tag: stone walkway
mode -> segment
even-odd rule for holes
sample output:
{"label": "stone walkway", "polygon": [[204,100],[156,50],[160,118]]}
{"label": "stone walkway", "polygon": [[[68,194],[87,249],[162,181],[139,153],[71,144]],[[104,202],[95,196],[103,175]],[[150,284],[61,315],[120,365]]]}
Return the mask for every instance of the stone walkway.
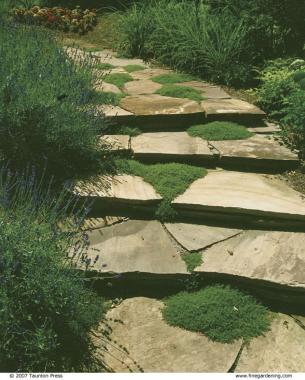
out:
{"label": "stone walkway", "polygon": [[[86,268],[102,278],[121,277],[126,280],[166,279],[175,281],[191,277],[185,257],[195,253],[199,260],[192,272],[209,281],[231,282],[254,289],[274,300],[305,305],[305,198],[292,188],[276,174],[299,166],[298,154],[289,150],[277,137],[278,127],[266,122],[264,112],[249,103],[232,98],[220,87],[193,80],[178,84],[199,90],[205,100],[200,101],[162,96],[156,93],[162,86],[152,80],[156,76],[171,73],[168,69],[150,67],[140,60],[116,58],[110,50],[92,53],[99,62],[114,65],[104,73],[128,74],[133,78],[120,88],[110,83],[101,83],[97,89],[123,95],[118,106],[100,106],[112,123],[128,126],[140,126],[144,133],[137,136],[115,135],[101,136],[101,142],[109,145],[113,152],[119,151],[144,162],[185,162],[208,168],[208,174],[192,183],[187,190],[172,201],[172,206],[178,213],[179,218],[171,223],[162,223],[150,217],[163,199],[160,194],[140,177],[128,175],[102,176],[75,184],[73,190],[78,196],[95,200],[94,216],[84,226],[88,233],[89,245],[87,264],[79,263],[81,268]],[[271,329],[265,336],[254,339],[247,347],[240,342],[228,345],[211,342],[202,335],[169,326],[161,318],[162,301],[140,297],[127,299],[107,314],[113,340],[101,352],[110,367],[119,372],[135,371],[156,372],[284,372],[305,371],[305,319],[277,313],[272,323]],[[212,120],[233,120],[245,124],[254,135],[246,140],[221,141],[209,141],[189,136],[185,130],[187,126],[205,123]],[[141,69],[130,72],[130,65],[141,65]],[[128,351],[121,350],[113,341],[119,341]],[[69,53],[79,56],[85,54],[70,49]]]}

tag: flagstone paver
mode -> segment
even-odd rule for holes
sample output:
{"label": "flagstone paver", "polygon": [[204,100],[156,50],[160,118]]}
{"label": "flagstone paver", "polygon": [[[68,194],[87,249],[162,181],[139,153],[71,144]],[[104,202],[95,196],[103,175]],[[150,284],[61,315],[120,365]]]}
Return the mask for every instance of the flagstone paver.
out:
{"label": "flagstone paver", "polygon": [[80,181],[74,186],[73,191],[77,195],[82,197],[95,199],[113,204],[142,205],[157,205],[162,198],[161,197],[150,184],[146,183],[141,177],[128,175],[117,175],[113,176],[100,176],[96,177],[90,181]]}
{"label": "flagstone paver", "polygon": [[156,94],[150,94],[152,95],[133,96],[129,96],[122,99],[120,103],[121,107],[130,112],[136,115],[167,115],[176,114],[199,114],[203,117],[204,116],[203,111],[198,103],[189,99],[175,98],[163,96]]}
{"label": "flagstone paver", "polygon": [[204,249],[207,247],[233,237],[234,236],[242,232],[242,230],[202,225],[195,224],[181,223],[166,223],[165,226],[169,232],[178,242],[182,247],[189,251],[196,251]]}
{"label": "flagstone paver", "polygon": [[263,281],[275,285],[281,285],[291,289],[293,288],[305,291],[305,233],[299,233],[276,231],[245,231],[239,235],[215,245],[205,251],[203,255],[203,262],[195,271],[199,273],[214,275],[224,275],[227,277],[244,278],[255,281]]}
{"label": "flagstone paver", "polygon": [[96,91],[105,92],[110,92],[118,94],[121,94],[122,92],[116,85],[102,81],[95,85],[95,87],[94,87]]}
{"label": "flagstone paver", "polygon": [[207,120],[216,120],[229,119],[241,121],[246,122],[252,122],[261,120],[266,117],[265,113],[257,107],[251,104],[241,100],[231,98],[233,99],[210,99],[202,101],[201,105],[206,114]]}
{"label": "flagstone paver", "polygon": [[[128,366],[134,372],[139,372],[139,366],[145,372],[227,372],[231,367],[241,347],[240,341],[229,344],[224,344],[213,342],[203,335],[167,325],[162,316],[163,303],[158,300],[140,297],[123,300],[121,304],[107,313],[108,323],[112,331],[110,336],[112,340],[122,345],[127,351],[119,350],[114,344],[108,344],[105,350],[100,353],[107,364],[116,372],[129,372]],[[112,322],[118,319],[121,323]]]}
{"label": "flagstone paver", "polygon": [[289,168],[294,168],[299,165],[298,155],[294,153],[284,145],[280,145],[274,138],[260,135],[256,135],[243,140],[210,141],[210,144],[216,149],[220,156],[220,165],[222,164],[231,163],[242,167],[255,160],[257,164],[262,168],[267,168],[267,165],[273,164],[274,167],[282,170],[283,171]]}
{"label": "flagstone paver", "polygon": [[[108,273],[123,274],[140,272],[142,275],[147,274],[187,274],[186,265],[177,251],[171,243],[170,239],[161,224],[157,221],[130,220],[123,223],[113,225],[105,228],[95,229],[89,233],[89,243],[88,256],[92,264],[89,268],[94,271]],[[93,263],[98,254],[98,258],[93,266]]]}
{"label": "flagstone paver", "polygon": [[145,80],[139,80],[128,82],[125,84],[123,89],[125,93],[127,93],[131,95],[152,94],[154,93],[162,87],[163,86],[159,84],[148,79],[143,79]]}
{"label": "flagstone paver", "polygon": [[105,135],[100,138],[100,142],[101,144],[105,144],[109,147],[107,148],[110,149],[114,151],[128,151],[131,149],[130,142],[130,137],[127,135]]}
{"label": "flagstone paver", "polygon": [[229,99],[232,97],[227,93],[222,89],[222,88],[218,86],[210,85],[208,83],[204,82],[194,81],[189,81],[191,82],[187,82],[179,83],[179,85],[193,88],[202,92],[203,97],[207,98],[208,99]]}
{"label": "flagstone paver", "polygon": [[244,173],[219,170],[221,171],[210,171],[207,176],[194,182],[185,193],[177,197],[172,203],[176,209],[183,213],[186,212],[196,215],[208,211],[220,215],[222,214],[262,216],[278,219],[284,219],[294,221],[300,220],[305,221],[305,203],[300,194],[291,188],[284,182],[273,176],[251,173]]}
{"label": "flagstone paver", "polygon": [[133,79],[138,80],[150,80],[154,77],[161,75],[168,74],[172,73],[172,70],[160,68],[149,68],[147,69],[135,72],[130,73]]}
{"label": "flagstone paver", "polygon": [[190,136],[185,132],[177,132],[173,133],[169,132],[162,132],[158,133],[147,133],[131,138],[131,146],[135,158],[156,158],[161,161],[170,158],[174,160],[180,157],[184,158],[185,160],[194,158],[198,159],[209,160],[213,160],[213,154],[209,148],[207,142],[198,137],[194,138]]}
{"label": "flagstone paver", "polygon": [[250,373],[256,372],[263,373],[278,373],[305,372],[305,330],[298,326],[292,318],[286,315],[278,314],[274,319],[271,325],[271,330],[263,336],[253,339],[250,344],[245,346],[239,359],[235,372]]}

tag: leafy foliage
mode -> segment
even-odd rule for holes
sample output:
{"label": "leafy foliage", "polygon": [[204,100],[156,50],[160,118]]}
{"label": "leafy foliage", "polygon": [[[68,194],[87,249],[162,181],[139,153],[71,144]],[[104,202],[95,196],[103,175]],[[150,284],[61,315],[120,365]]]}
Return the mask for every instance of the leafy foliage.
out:
{"label": "leafy foliage", "polygon": [[200,137],[206,140],[218,141],[219,140],[233,140],[246,139],[252,136],[253,134],[247,130],[247,128],[243,126],[236,123],[230,122],[219,122],[215,121],[210,123],[201,125],[197,125],[190,127],[187,131],[191,136],[196,137]]}
{"label": "leafy foliage", "polygon": [[[98,134],[105,126],[102,118],[96,118],[88,105],[95,79],[92,75],[90,58],[82,60],[77,65],[67,58],[65,51],[57,45],[56,41],[50,33],[40,29],[17,25],[13,26],[2,24],[0,28],[0,54],[2,58],[2,63],[0,67],[0,151],[3,158],[8,159],[15,168],[21,168],[27,165],[33,165],[42,171],[46,166],[49,173],[59,178],[87,173],[102,164],[101,157],[101,151],[98,145]],[[83,112],[84,107],[89,112]]]}
{"label": "leafy foliage", "polygon": [[163,164],[146,165],[134,160],[116,160],[116,164],[119,171],[125,173],[142,177],[147,182],[154,186],[157,192],[163,197],[163,201],[156,213],[157,217],[162,220],[168,220],[172,219],[176,216],[176,212],[171,206],[171,201],[186,190],[192,182],[202,177],[206,174],[206,170],[204,168],[200,168],[184,164],[173,163]]}
{"label": "leafy foliage", "polygon": [[180,327],[188,330],[202,333],[212,340],[224,343],[229,343],[241,338],[247,341],[262,334],[268,330],[270,323],[267,313],[267,309],[256,301],[252,296],[244,294],[238,290],[228,286],[214,285],[205,288],[193,293],[182,292],[172,296],[165,300],[165,307],[163,311],[163,315],[166,321],[171,325]]}
{"label": "leafy foliage", "polygon": [[[91,329],[95,327],[102,317],[104,310],[103,300],[84,286],[84,276],[75,270],[67,253],[74,252],[75,258],[86,254],[87,241],[77,232],[84,215],[84,209],[78,204],[78,214],[70,214],[69,209],[76,202],[64,191],[56,201],[42,190],[32,174],[15,176],[11,172],[2,170],[0,177],[0,248],[1,252],[0,265],[0,338],[1,342],[0,355],[0,367],[3,372],[34,372],[89,371],[102,369],[94,356],[94,349],[89,336]],[[60,228],[60,223],[64,228]]]}

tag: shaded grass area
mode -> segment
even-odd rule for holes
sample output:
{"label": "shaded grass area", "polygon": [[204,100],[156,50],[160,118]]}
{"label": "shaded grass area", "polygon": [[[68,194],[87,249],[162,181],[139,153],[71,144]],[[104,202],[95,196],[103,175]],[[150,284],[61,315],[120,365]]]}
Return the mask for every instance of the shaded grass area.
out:
{"label": "shaded grass area", "polygon": [[190,127],[187,131],[190,136],[196,137],[200,137],[206,140],[216,141],[223,140],[233,140],[246,139],[254,135],[245,127],[236,123],[230,122],[225,122],[227,121],[221,122],[216,121],[210,123],[201,125],[197,125]]}
{"label": "shaded grass area", "polygon": [[181,83],[191,81],[195,79],[193,76],[187,74],[179,73],[172,73],[170,74],[163,74],[153,77],[152,80],[153,81],[157,83],[165,85],[166,84],[170,84]]}
{"label": "shaded grass area", "polygon": [[163,199],[155,215],[161,220],[171,220],[175,218],[177,214],[171,205],[171,201],[181,194],[196,180],[207,174],[206,169],[184,164],[172,163],[146,165],[134,160],[129,160],[119,159],[114,162],[119,172],[142,177],[146,182],[150,183],[163,198]]}
{"label": "shaded grass area", "polygon": [[124,66],[124,68],[127,72],[132,73],[132,72],[141,71],[145,69],[145,67],[140,65],[128,65]]}
{"label": "shaded grass area", "polygon": [[123,87],[125,83],[132,81],[133,81],[133,79],[129,74],[121,73],[115,73],[113,74],[109,74],[105,76],[104,80],[105,82],[113,84],[120,88],[122,88]]}
{"label": "shaded grass area", "polygon": [[180,98],[185,98],[199,102],[200,101],[204,99],[204,98],[201,93],[201,92],[193,88],[185,86],[181,86],[173,84],[169,84],[165,85],[160,89],[155,92],[160,95],[164,96]]}
{"label": "shaded grass area", "polygon": [[128,135],[132,137],[134,137],[140,135],[142,132],[142,130],[136,127],[123,126],[119,125],[112,125],[107,131],[108,134],[119,135]]}
{"label": "shaded grass area", "polygon": [[202,257],[202,253],[196,252],[191,252],[189,253],[185,253],[181,256],[182,258],[185,262],[187,266],[187,270],[190,272],[193,272],[195,268],[202,264],[203,260]]}
{"label": "shaded grass area", "polygon": [[211,340],[223,343],[230,343],[238,339],[243,339],[248,342],[253,338],[261,335],[269,329],[270,323],[270,319],[267,308],[257,302],[255,298],[229,286],[217,285],[213,285],[202,289],[194,293],[182,292],[165,299],[165,307],[163,311],[163,315],[168,324],[186,329],[191,331],[200,332],[207,336]]}

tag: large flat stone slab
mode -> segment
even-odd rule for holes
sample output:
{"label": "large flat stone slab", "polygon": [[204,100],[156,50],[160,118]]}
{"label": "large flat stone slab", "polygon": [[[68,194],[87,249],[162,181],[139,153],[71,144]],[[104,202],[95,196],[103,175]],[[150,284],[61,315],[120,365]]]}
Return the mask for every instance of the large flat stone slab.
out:
{"label": "large flat stone slab", "polygon": [[113,206],[117,204],[122,205],[157,205],[162,198],[155,190],[151,185],[147,183],[140,177],[128,175],[116,175],[110,177],[102,176],[98,176],[90,181],[80,181],[74,186],[73,191],[77,196],[98,200]]}
{"label": "large flat stone slab", "polygon": [[[172,244],[170,239],[161,224],[157,221],[129,220],[129,221],[104,228],[96,229],[89,233],[89,243],[88,256],[92,264],[89,268],[94,271],[108,273],[110,272],[124,274],[130,273],[155,274],[187,274],[186,266],[180,255]],[[93,266],[96,255],[100,256]]]}
{"label": "large flat stone slab", "polygon": [[172,72],[172,71],[168,69],[158,68],[147,68],[147,69],[135,72],[130,73],[131,76],[136,80],[148,80],[156,76],[173,73]]}
{"label": "large flat stone slab", "polygon": [[105,135],[100,138],[99,143],[103,145],[106,144],[108,148],[112,150],[113,151],[129,151],[131,147],[130,146],[130,137],[127,135]]}
{"label": "large flat stone slab", "polygon": [[169,232],[178,242],[182,247],[189,251],[196,251],[204,249],[212,245],[220,242],[230,238],[242,232],[241,230],[202,225],[195,224],[181,223],[166,223],[165,226]]}
{"label": "large flat stone slab", "polygon": [[199,272],[211,275],[221,275],[258,281],[262,281],[291,288],[299,288],[305,291],[305,233],[298,233],[274,231],[248,231],[215,245],[205,251],[203,263],[195,270]]}
{"label": "large flat stone slab", "polygon": [[235,372],[239,372],[246,373],[250,372],[269,373],[284,373],[305,372],[305,330],[296,324],[292,318],[286,315],[278,314],[274,319],[271,325],[271,330],[261,337],[256,338],[251,341],[249,345],[245,346],[238,362]]}
{"label": "large flat stone slab", "polygon": [[116,86],[113,84],[105,82],[98,82],[94,87],[95,90],[101,92],[110,92],[118,94],[120,94],[122,93],[120,89]]}
{"label": "large flat stone slab", "polygon": [[265,169],[272,166],[276,169],[284,171],[290,168],[296,168],[299,164],[298,154],[294,153],[284,145],[280,145],[274,138],[259,135],[255,135],[247,139],[242,140],[210,141],[210,143],[216,150],[220,157],[220,164],[230,164],[239,166],[245,170],[249,164]]}
{"label": "large flat stone slab", "polygon": [[250,122],[261,120],[266,116],[264,112],[257,107],[251,104],[241,100],[231,98],[233,99],[210,99],[202,101],[201,105],[205,112],[208,120],[235,120],[245,122],[249,121]]}
{"label": "large flat stone slab", "polygon": [[93,57],[100,59],[102,63],[107,63],[111,64],[115,66],[122,67],[129,65],[138,65],[146,67],[148,67],[148,66],[143,60],[134,58],[133,59],[125,58],[118,58],[113,51],[109,50],[104,50],[106,51],[100,51],[94,52],[92,53]]}
{"label": "large flat stone slab", "polygon": [[198,113],[203,115],[203,111],[198,103],[194,101],[186,99],[167,97],[156,94],[152,94],[150,95],[128,96],[122,99],[120,103],[121,107],[130,112],[136,115],[165,115],[194,114]]}
{"label": "large flat stone slab", "polygon": [[191,82],[187,82],[179,83],[179,85],[180,85],[193,88],[201,92],[204,98],[209,99],[230,99],[231,97],[229,94],[224,91],[221,87],[208,84],[209,83],[198,81],[189,81]]}
{"label": "large flat stone slab", "polygon": [[196,181],[187,189],[185,193],[176,198],[173,202],[174,207],[182,213],[186,212],[199,215],[208,212],[217,215],[249,215],[253,217],[265,217],[273,219],[277,219],[295,221],[305,221],[305,203],[300,194],[291,188],[284,182],[274,176],[251,173],[244,173],[219,170],[221,171],[211,171],[203,178]]}
{"label": "large flat stone slab", "polygon": [[131,145],[135,158],[156,158],[161,160],[168,159],[178,159],[183,158],[184,160],[193,159],[209,160],[213,159],[213,155],[208,146],[207,142],[198,137],[191,137],[185,132],[177,132],[173,133],[169,132],[156,132],[154,133],[145,133],[131,138]]}
{"label": "large flat stone slab", "polygon": [[[126,348],[127,352],[112,344],[107,344],[107,351],[104,350],[100,353],[107,365],[117,372],[129,372],[128,366],[132,372],[139,372],[139,366],[145,372],[227,372],[232,366],[241,346],[241,342],[236,342],[232,344],[224,344],[213,342],[203,335],[167,325],[162,316],[163,303],[157,300],[141,297],[126,299],[118,306],[107,313],[108,323],[112,330],[111,339]],[[112,322],[119,319],[120,323]],[[99,343],[98,338],[95,343]]]}
{"label": "large flat stone slab", "polygon": [[112,123],[127,124],[132,123],[134,116],[133,114],[118,106],[106,105],[99,105],[94,108],[96,108],[96,112],[97,114],[101,113],[105,115],[106,120]]}
{"label": "large flat stone slab", "polygon": [[124,88],[123,87],[124,92],[130,95],[152,94],[153,94],[162,87],[162,85],[147,79],[143,79],[145,80],[137,80],[125,83]]}

